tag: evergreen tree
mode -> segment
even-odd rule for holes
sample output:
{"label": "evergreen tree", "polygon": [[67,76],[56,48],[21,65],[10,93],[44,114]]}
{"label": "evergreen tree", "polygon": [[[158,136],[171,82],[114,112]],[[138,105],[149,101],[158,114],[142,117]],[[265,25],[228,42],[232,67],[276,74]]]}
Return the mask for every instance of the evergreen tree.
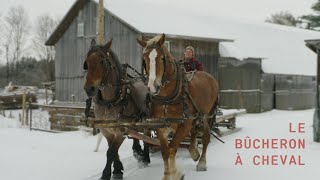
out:
{"label": "evergreen tree", "polygon": [[311,8],[312,8],[313,12],[314,10],[316,14],[311,14],[302,16],[301,19],[306,21],[308,23],[308,27],[306,28],[311,29],[316,29],[320,27],[320,0],[317,1],[317,2],[313,4]]}

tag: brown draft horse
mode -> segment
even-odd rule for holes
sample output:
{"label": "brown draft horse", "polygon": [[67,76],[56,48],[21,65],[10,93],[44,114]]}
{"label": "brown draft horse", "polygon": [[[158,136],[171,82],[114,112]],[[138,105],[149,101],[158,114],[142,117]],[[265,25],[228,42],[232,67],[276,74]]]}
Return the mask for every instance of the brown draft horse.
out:
{"label": "brown draft horse", "polygon": [[[137,39],[139,44],[144,48],[143,58],[145,65],[145,70],[148,77],[148,85],[151,105],[150,110],[151,117],[156,118],[178,118],[187,117],[182,124],[173,123],[170,128],[162,128],[156,129],[157,135],[161,144],[161,151],[164,162],[164,175],[163,179],[183,179],[183,174],[177,169],[175,156],[180,143],[187,135],[191,134],[191,142],[189,150],[191,156],[194,161],[200,159],[197,165],[197,171],[206,171],[206,153],[210,138],[210,126],[212,118],[207,118],[211,115],[214,114],[218,100],[218,83],[211,75],[203,71],[198,71],[194,73],[192,78],[183,89],[183,79],[186,74],[188,79],[192,75],[187,75],[181,65],[175,61],[173,57],[164,45],[165,39],[165,34],[155,37],[147,41]],[[201,157],[198,151],[196,140],[197,135],[202,135],[202,141],[203,147]],[[167,137],[170,132],[175,132],[169,144]],[[183,98],[185,103],[180,103]],[[187,110],[188,115],[184,114]],[[195,114],[199,114],[196,118]]]}
{"label": "brown draft horse", "polygon": [[[95,41],[91,41],[91,48],[88,53],[85,61],[83,67],[87,72],[84,88],[88,97],[92,97],[95,103],[94,112],[97,119],[117,119],[122,117],[135,119],[139,119],[140,117],[146,110],[144,103],[147,92],[147,88],[142,81],[135,81],[132,83],[122,83],[127,79],[126,74],[127,73],[121,64],[116,54],[110,49],[112,41],[109,41],[106,45],[102,46],[95,45]],[[119,158],[118,150],[125,138],[124,139],[125,128],[104,128],[100,130],[108,142],[109,147],[107,153],[107,162],[102,174],[101,179],[110,179],[111,175],[111,165],[113,164],[114,169],[113,174],[113,179],[123,179],[123,166]],[[142,151],[138,140],[134,140],[133,149],[135,157],[146,165],[150,163],[149,150],[149,145],[144,142],[144,150]],[[147,130],[144,134],[148,134]]]}

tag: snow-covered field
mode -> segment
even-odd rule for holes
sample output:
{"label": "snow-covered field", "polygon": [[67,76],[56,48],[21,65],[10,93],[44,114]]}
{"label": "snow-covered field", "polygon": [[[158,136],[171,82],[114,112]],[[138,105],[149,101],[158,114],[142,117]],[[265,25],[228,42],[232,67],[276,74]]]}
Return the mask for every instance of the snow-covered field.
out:
{"label": "snow-covered field", "polygon": [[[178,165],[186,174],[185,179],[190,180],[196,179],[207,180],[215,179],[228,180],[239,180],[243,179],[250,180],[257,179],[261,180],[280,179],[286,180],[301,179],[316,180],[320,165],[320,144],[312,142],[312,126],[313,110],[295,111],[286,111],[272,110],[274,111],[258,114],[248,114],[238,117],[236,126],[242,129],[238,132],[221,138],[227,143],[223,144],[214,139],[208,148],[207,159],[208,171],[204,172],[196,172],[195,168],[196,163],[191,160],[188,153],[185,149],[179,150],[178,155]],[[105,165],[107,145],[105,141],[102,142],[99,152],[93,152],[96,142],[96,137],[90,135],[85,132],[69,132],[56,134],[43,132],[30,131],[26,128],[21,127],[17,117],[18,112],[16,110],[13,114],[14,118],[4,117],[0,115],[0,179],[9,180],[98,180]],[[148,167],[141,167],[132,156],[131,144],[132,140],[126,140],[120,150],[120,157],[124,165],[125,170],[124,178],[130,180],[153,179],[161,179],[163,171],[162,159],[160,153],[155,153],[151,155],[151,165]],[[306,143],[305,149],[235,149],[235,139],[239,138],[244,139],[248,136],[252,139],[305,139]],[[256,155],[293,155],[300,156],[304,166],[284,165],[254,166],[252,162],[252,157]],[[298,123],[305,123],[305,133],[289,133],[289,122],[295,128]],[[241,157],[243,165],[235,165],[238,152]]]}

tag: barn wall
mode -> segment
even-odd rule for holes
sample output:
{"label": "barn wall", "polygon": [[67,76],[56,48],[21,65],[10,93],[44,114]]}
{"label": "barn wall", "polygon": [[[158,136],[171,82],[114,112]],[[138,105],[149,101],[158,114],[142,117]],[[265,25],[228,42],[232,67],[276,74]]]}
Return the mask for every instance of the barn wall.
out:
{"label": "barn wall", "polygon": [[71,101],[71,94],[74,94],[76,84],[75,80],[80,78],[84,75],[79,74],[79,70],[78,66],[79,62],[77,64],[77,46],[74,46],[78,43],[76,38],[77,28],[77,24],[75,20],[70,26],[63,36],[58,42],[55,46],[56,52],[55,72],[56,80],[56,99],[63,101]]}
{"label": "barn wall", "polygon": [[272,74],[264,74],[264,72],[261,76],[261,112],[263,112],[271,110],[275,107],[274,96],[275,81],[274,77],[276,77]]}
{"label": "barn wall", "polygon": [[[185,49],[187,46],[193,46],[195,50],[195,56],[197,60],[203,62],[205,71],[209,73],[215,77],[216,79],[218,76],[218,59],[219,55],[218,42],[209,42],[193,40],[189,40],[177,38],[173,38],[167,37],[166,40],[170,42],[170,51],[173,56],[176,60],[180,60],[183,59],[184,55]],[[146,36],[146,38],[151,38],[150,36]]]}
{"label": "barn wall", "polygon": [[219,73],[220,99],[220,104],[221,108],[225,108],[229,109],[234,108],[243,108],[247,109],[247,112],[260,112],[261,106],[261,72],[261,60],[257,59],[248,59],[241,61],[234,58],[219,58]]}
{"label": "barn wall", "polygon": [[[85,73],[83,70],[83,63],[86,57],[86,54],[90,47],[91,38],[96,38],[97,8],[97,3],[90,1],[86,5],[79,13],[65,33],[55,46],[56,50],[56,99],[60,101],[71,101],[74,94],[75,100],[82,102],[87,98],[83,88]],[[128,63],[141,71],[141,48],[137,45],[136,39],[139,34],[134,30],[105,10],[105,42],[108,40],[113,39],[111,47],[118,56],[122,63]],[[78,25],[82,23],[84,24],[83,29],[84,35],[78,37]]]}
{"label": "barn wall", "polygon": [[311,76],[293,75],[275,75],[275,91],[276,109],[287,110],[296,110],[309,109],[314,107],[315,99],[315,78]]}

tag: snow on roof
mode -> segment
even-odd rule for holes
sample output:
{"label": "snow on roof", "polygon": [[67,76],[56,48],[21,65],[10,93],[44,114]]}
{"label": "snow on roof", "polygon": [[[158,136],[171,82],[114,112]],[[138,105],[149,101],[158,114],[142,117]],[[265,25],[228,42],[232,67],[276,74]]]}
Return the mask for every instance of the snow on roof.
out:
{"label": "snow on roof", "polygon": [[206,16],[189,13],[182,9],[171,8],[166,4],[157,5],[149,2],[143,2],[136,0],[108,0],[105,4],[107,9],[140,31],[146,33],[162,33],[191,36],[224,39],[232,39],[236,41],[233,44],[229,42],[222,42],[220,46],[220,52],[223,57],[234,57],[240,59],[251,57],[261,58],[265,58],[262,62],[262,69],[265,73],[286,74],[309,75],[316,75],[316,55],[305,47],[305,39],[316,39],[320,37],[319,32],[284,26],[258,22],[250,22],[242,20],[210,15]]}
{"label": "snow on roof", "polygon": [[[133,27],[141,32],[146,33],[167,34],[194,37],[214,39],[225,41],[233,41],[229,38],[225,38],[223,33],[214,32],[210,30],[211,28],[210,24],[204,23],[199,21],[199,17],[193,15],[179,9],[171,8],[164,4],[159,6],[155,4],[148,2],[143,2],[140,0],[107,0],[105,4],[105,8],[112,12],[115,15],[120,18]],[[97,2],[98,4],[98,0],[94,0]]]}
{"label": "snow on roof", "polygon": [[[234,40],[233,46],[228,42],[222,42],[220,46],[220,52],[223,57],[234,57],[240,59],[251,57],[258,58],[263,58],[262,65],[262,69],[265,73],[284,74],[311,75],[316,75],[316,54],[306,48],[304,40],[309,39],[319,39],[320,32],[311,31],[297,28],[258,22],[250,22],[242,20],[223,17],[211,14],[205,16],[188,12],[184,9],[179,9],[171,7],[167,4],[160,2],[155,3],[138,0],[107,0],[105,3],[105,8],[128,24],[136,30],[143,33],[154,33],[159,34],[163,33],[173,35],[178,35],[185,38],[195,37],[204,40],[223,41]],[[57,37],[53,36],[49,38],[46,44],[50,45],[54,44]],[[60,36],[64,29],[63,27],[61,33],[57,27],[54,34]],[[65,17],[66,24],[72,21]],[[89,0],[78,0],[79,4]],[[79,7],[75,6],[72,9],[79,9]],[[63,26],[62,23],[58,26]],[[74,13],[68,12],[72,15]],[[93,1],[98,2],[98,0]]]}
{"label": "snow on roof", "polygon": [[[251,57],[258,57],[265,58],[262,62],[262,69],[265,73],[284,74],[311,75],[316,75],[316,54],[309,50],[305,45],[305,39],[314,39],[320,36],[319,32],[312,31],[296,28],[266,23],[255,23],[241,22],[233,20],[228,22],[234,27],[228,27],[233,30],[223,30],[235,38],[233,49],[237,49],[242,54],[235,53],[232,51],[222,54],[222,56],[228,57],[232,56],[241,59]],[[223,26],[221,23],[215,30],[220,30],[218,29]],[[228,43],[223,42],[220,46],[224,46]],[[229,46],[226,47],[229,51]]]}

